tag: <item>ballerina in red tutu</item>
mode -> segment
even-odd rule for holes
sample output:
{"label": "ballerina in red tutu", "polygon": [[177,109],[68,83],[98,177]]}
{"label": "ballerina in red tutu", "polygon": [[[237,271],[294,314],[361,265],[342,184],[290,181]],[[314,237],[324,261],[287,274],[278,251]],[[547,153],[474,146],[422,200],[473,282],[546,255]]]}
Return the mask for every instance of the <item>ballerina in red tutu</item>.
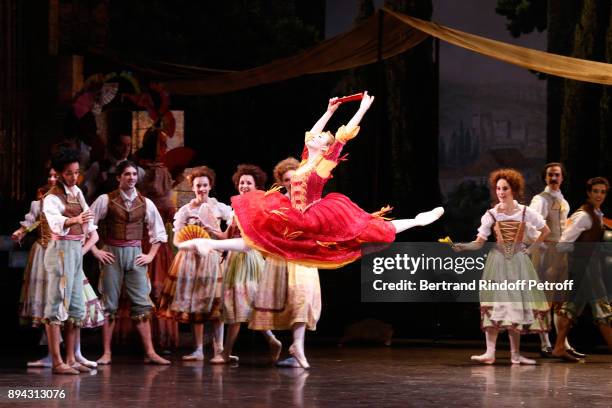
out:
{"label": "ballerina in red tutu", "polygon": [[277,191],[255,191],[232,197],[232,204],[243,238],[224,240],[197,239],[181,243],[181,248],[192,248],[204,253],[213,250],[226,250],[243,251],[254,248],[266,254],[283,258],[294,263],[326,269],[338,268],[361,258],[361,245],[365,243],[386,243],[394,241],[396,234],[412,227],[428,225],[441,217],[444,211],[440,206],[428,212],[418,214],[414,219],[386,220],[382,216],[388,208],[373,214],[364,211],[343,194],[331,193],[321,198],[324,185],[331,177],[331,173],[341,159],[341,152],[346,143],[359,133],[359,123],[375,99],[365,91],[359,109],[347,125],[339,128],[335,136],[328,132],[323,132],[324,127],[340,104],[335,97],[330,99],[326,112],[306,135],[302,161],[291,180],[291,199]]}

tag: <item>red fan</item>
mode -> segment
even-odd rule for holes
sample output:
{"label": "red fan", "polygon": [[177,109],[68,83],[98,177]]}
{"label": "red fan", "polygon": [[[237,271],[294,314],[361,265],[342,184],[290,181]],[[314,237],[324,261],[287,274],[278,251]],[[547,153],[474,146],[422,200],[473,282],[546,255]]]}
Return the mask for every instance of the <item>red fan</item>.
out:
{"label": "red fan", "polygon": [[362,99],[363,99],[363,93],[358,93],[356,94],[355,94],[338,98],[334,103],[334,104],[338,104],[347,102],[358,101]]}

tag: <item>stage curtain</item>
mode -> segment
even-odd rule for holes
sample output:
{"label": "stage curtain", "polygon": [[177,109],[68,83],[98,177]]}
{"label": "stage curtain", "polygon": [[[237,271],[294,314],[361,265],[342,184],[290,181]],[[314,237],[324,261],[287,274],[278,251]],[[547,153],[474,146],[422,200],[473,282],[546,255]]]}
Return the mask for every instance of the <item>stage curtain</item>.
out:
{"label": "stage curtain", "polygon": [[344,70],[376,62],[379,58],[386,59],[404,52],[416,46],[426,38],[431,36],[463,48],[525,68],[565,78],[608,85],[612,84],[612,64],[604,63],[558,55],[509,44],[485,38],[405,15],[385,8],[381,14],[377,13],[361,24],[349,31],[322,42],[313,47],[294,56],[274,61],[266,65],[243,71],[209,75],[198,79],[165,81],[164,85],[170,93],[184,95],[211,95],[225,93],[298,77],[303,75]]}
{"label": "stage curtain", "polygon": [[[344,70],[373,63],[378,60],[379,48],[383,59],[389,58],[402,53],[423,41],[428,35],[412,28],[401,21],[385,13],[381,16],[377,13],[364,22],[349,31],[322,42],[294,56],[277,60],[263,66],[243,71],[210,76],[196,80],[177,80],[163,82],[166,88],[171,94],[192,95],[211,95],[229,92],[298,77],[303,75]],[[379,42],[379,30],[382,35]]]}

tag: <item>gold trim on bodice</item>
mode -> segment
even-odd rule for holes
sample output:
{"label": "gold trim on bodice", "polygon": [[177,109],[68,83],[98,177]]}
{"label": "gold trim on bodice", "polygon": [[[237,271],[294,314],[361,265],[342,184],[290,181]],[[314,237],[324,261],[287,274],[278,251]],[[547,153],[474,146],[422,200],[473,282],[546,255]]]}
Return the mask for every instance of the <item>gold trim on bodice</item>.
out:
{"label": "gold trim on bodice", "polygon": [[317,163],[322,159],[322,155],[319,160],[311,163],[303,162],[296,170],[291,179],[291,203],[294,208],[303,211],[308,207],[306,193],[307,195],[307,186],[308,180],[312,173],[316,168]]}
{"label": "gold trim on bodice", "polygon": [[489,213],[495,222],[493,229],[494,230],[498,247],[504,255],[505,258],[509,259],[518,252],[523,249],[523,240],[525,228],[525,224],[524,220],[526,208],[524,206],[522,213],[522,220],[518,221],[508,220],[499,222],[489,210]]}

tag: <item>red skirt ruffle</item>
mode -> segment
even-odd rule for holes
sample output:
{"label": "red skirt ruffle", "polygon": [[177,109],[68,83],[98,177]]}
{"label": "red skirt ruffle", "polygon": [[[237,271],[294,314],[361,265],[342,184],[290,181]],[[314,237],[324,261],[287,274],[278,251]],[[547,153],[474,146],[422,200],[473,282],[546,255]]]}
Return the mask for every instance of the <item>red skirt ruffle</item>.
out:
{"label": "red skirt ruffle", "polygon": [[365,243],[387,243],[395,240],[395,228],[391,223],[378,216],[365,212],[347,197],[338,193],[331,193],[312,204],[303,212],[292,207],[289,198],[277,192],[252,191],[246,194],[232,197],[232,205],[243,237],[249,245],[263,252],[305,265],[326,269],[337,268],[359,259],[361,255],[361,245]]}

